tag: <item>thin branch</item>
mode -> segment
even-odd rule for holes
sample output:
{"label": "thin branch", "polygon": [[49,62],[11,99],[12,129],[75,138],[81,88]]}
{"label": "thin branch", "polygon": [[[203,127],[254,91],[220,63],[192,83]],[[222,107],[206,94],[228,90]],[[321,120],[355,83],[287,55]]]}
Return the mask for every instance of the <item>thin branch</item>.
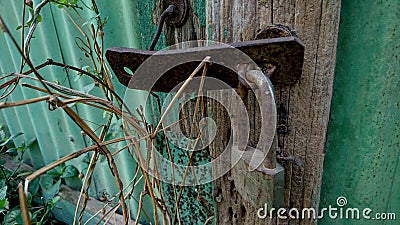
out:
{"label": "thin branch", "polygon": [[[16,88],[19,81],[19,77],[16,77],[0,85],[0,90],[4,88],[5,90],[3,92],[0,96],[0,100],[5,98],[9,96]],[[11,90],[8,89],[12,86]]]}
{"label": "thin branch", "polygon": [[25,56],[22,50],[19,46],[17,42],[4,22],[4,21],[1,15],[0,16],[0,26],[2,30],[8,34],[12,41],[14,45],[17,49],[23,60],[27,62],[28,66],[32,69],[34,74],[42,84],[46,90],[50,93],[52,93],[45,83],[44,84],[44,79],[38,72],[35,68],[33,64],[30,59]]}
{"label": "thin branch", "polygon": [[142,191],[140,195],[139,202],[138,210],[137,215],[135,220],[135,224],[133,225],[138,225],[139,220],[142,209],[143,197],[144,195],[148,194],[147,191]]}
{"label": "thin branch", "polygon": [[31,225],[31,222],[28,209],[27,200],[27,194],[26,196],[23,190],[23,187],[21,183],[19,183],[18,186],[19,201],[20,205],[21,215],[23,223],[23,224],[27,225]]}
{"label": "thin branch", "polygon": [[[24,49],[24,43],[25,31],[24,26],[25,28],[25,23],[26,7],[26,1],[24,0],[22,4],[23,4],[22,9],[22,17],[21,22],[22,20],[21,29],[21,37],[22,49]],[[20,72],[19,70],[20,74],[21,73],[25,64],[25,62],[22,58],[21,60]]]}
{"label": "thin branch", "polygon": [[181,94],[182,94],[193,78],[200,70],[203,66],[205,64],[210,62],[211,57],[207,55],[192,73],[185,81],[167,107],[160,120],[155,130],[152,135],[152,138],[154,138],[156,133],[159,131],[161,125],[164,121],[169,112],[172,108],[175,102],[177,101]]}
{"label": "thin branch", "polygon": [[118,99],[121,104],[123,103],[123,99],[110,87],[110,85],[105,83],[100,79],[92,74],[81,69],[70,65],[68,65],[61,63],[56,62],[52,60],[49,60],[49,64],[52,65],[59,66],[57,67],[62,67],[67,69],[76,71],[82,74],[84,74],[90,77],[99,83],[109,91],[111,92],[114,97]]}
{"label": "thin branch", "polygon": [[0,109],[8,108],[13,107],[24,105],[35,103],[43,101],[47,101],[53,96],[45,96],[41,97],[31,99],[25,100],[24,100],[13,102],[0,102]]}
{"label": "thin branch", "polygon": [[[72,159],[79,157],[79,156],[88,152],[93,151],[99,147],[95,145],[91,146],[87,147],[80,150],[76,152],[74,152],[55,161],[37,170],[28,176],[26,177],[25,182],[29,182],[34,179],[52,169]],[[101,145],[99,146],[104,146],[115,143],[127,140],[124,138],[118,138],[116,139],[115,139],[99,143]],[[27,191],[26,189],[25,192]]]}
{"label": "thin branch", "polygon": [[50,0],[43,0],[42,2],[38,4],[34,11],[33,19],[28,32],[26,39],[25,39],[23,47],[24,47],[24,54],[26,58],[29,58],[29,52],[30,42],[32,38],[34,32],[37,26],[37,19],[39,15],[41,10],[46,4],[50,2]]}
{"label": "thin branch", "polygon": [[87,204],[88,196],[88,190],[90,186],[94,169],[95,166],[98,158],[98,154],[96,150],[92,156],[90,160],[83,184],[81,188],[80,194],[77,201],[75,210],[73,223],[74,225],[76,224],[76,220],[78,217],[79,208],[82,197],[83,196],[84,197],[84,201],[82,205],[82,209],[79,214],[78,224],[82,224],[83,214],[85,210]]}
{"label": "thin branch", "polygon": [[[81,97],[97,99],[101,99],[97,97],[92,95],[81,92],[74,89],[69,88],[61,85],[55,84],[51,82],[43,80],[42,82],[46,85],[47,85],[56,90],[64,94],[69,95]],[[14,75],[20,77],[20,78],[24,78],[36,81],[39,81],[39,79],[26,75],[14,73]],[[54,94],[53,93],[46,89],[46,92],[50,94]]]}
{"label": "thin branch", "polygon": [[[84,192],[84,198],[82,206],[82,209],[79,218],[79,223],[77,224],[82,224],[83,215],[88,201],[89,199],[89,189],[91,182],[94,170],[98,157],[98,153],[96,150],[92,156],[91,160],[89,164],[87,172],[85,177],[86,189],[84,190],[83,186],[78,200],[76,208],[76,212],[77,212],[81,197]],[[100,133],[99,139],[103,141],[106,134],[111,123],[112,117],[113,114],[111,114],[108,119],[106,124],[103,127]],[[75,213],[74,220],[74,225],[75,223],[76,215]]]}
{"label": "thin branch", "polygon": [[[198,135],[193,146],[192,152],[188,156],[188,165],[185,170],[178,196],[176,200],[175,210],[173,219],[175,222],[175,220],[179,214],[179,204],[183,191],[184,184],[186,180],[187,175],[190,167],[192,170],[192,173],[194,177],[194,182],[196,182],[196,179],[195,172],[191,166],[192,162],[192,158],[198,143],[202,135],[202,130],[203,132],[204,127],[200,126],[199,128],[200,128]],[[207,71],[207,64],[205,64],[203,70],[200,85],[198,91],[198,96],[200,96],[197,100],[195,105],[193,118],[193,124],[196,118],[199,105],[200,101],[200,97],[202,97],[203,89],[205,78]],[[192,123],[190,134],[190,140],[193,136],[194,130],[195,127]],[[186,150],[189,150],[191,145],[191,141],[189,141]]]}

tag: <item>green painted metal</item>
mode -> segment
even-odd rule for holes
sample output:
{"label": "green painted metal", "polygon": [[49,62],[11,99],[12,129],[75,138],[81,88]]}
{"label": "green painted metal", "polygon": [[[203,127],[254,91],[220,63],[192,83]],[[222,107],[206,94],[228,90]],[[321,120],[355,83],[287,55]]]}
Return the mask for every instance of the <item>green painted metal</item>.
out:
{"label": "green painted metal", "polygon": [[[151,0],[146,0],[142,1],[137,1],[136,3],[138,19],[138,26],[140,34],[140,40],[141,42],[140,49],[149,49],[150,45],[158,24],[158,20],[153,18],[153,13],[156,6],[155,1]],[[165,37],[162,32],[161,35],[154,50],[159,50],[166,47],[166,41]]]}
{"label": "green painted metal", "polygon": [[[0,122],[6,124],[12,133],[23,132],[22,136],[17,139],[16,144],[32,138],[37,138],[37,142],[29,152],[27,160],[32,162],[35,167],[39,168],[63,156],[90,145],[89,140],[81,135],[80,130],[69,117],[60,110],[48,111],[46,103],[37,103],[32,105],[2,110],[0,114]],[[154,1],[126,1],[113,2],[109,1],[97,1],[102,18],[109,17],[105,30],[104,48],[115,46],[148,49],[156,28],[156,22],[153,18],[154,9],[156,6]],[[79,67],[84,67],[91,64],[75,43],[77,37],[82,37],[79,31],[71,22],[66,14],[55,6],[50,4],[42,9],[41,15],[43,20],[39,25],[32,42],[31,53],[31,58],[35,65],[45,62],[49,58],[61,62]],[[184,188],[179,206],[182,221],[186,224],[203,224],[213,210],[212,205],[202,206],[198,200],[198,191],[202,192],[200,196],[207,202],[212,202],[212,184]],[[110,195],[116,194],[115,182],[108,168],[106,160],[100,158],[99,163],[96,168],[91,188],[91,195],[99,197],[105,192]],[[19,70],[20,58],[14,46],[6,35],[0,35],[0,73],[5,74]],[[69,71],[67,77],[61,68],[47,67],[40,71],[48,80],[62,82],[65,86],[80,90],[94,81],[85,77],[76,80],[76,73]],[[15,28],[21,24],[21,14],[22,2],[4,0],[0,0],[0,12],[11,29]],[[126,184],[131,180],[137,163],[127,154],[120,154],[115,158],[122,180]],[[102,111],[77,104],[73,109],[95,129],[105,121]],[[17,88],[12,96],[8,97],[6,101],[14,101],[36,97],[43,95],[26,88]],[[154,223],[152,208],[150,204],[150,199],[146,196],[144,200],[144,208],[139,222],[143,224]],[[205,26],[205,0],[197,0],[195,6],[195,13],[199,16],[201,25]],[[132,217],[136,217],[139,195],[143,189],[139,187],[133,194],[135,199],[130,202]],[[84,156],[70,162],[83,171],[87,168],[85,161],[89,156]],[[117,92],[123,97],[125,89],[114,77],[113,82]],[[81,15],[85,20],[89,20],[95,16],[90,10],[81,10]],[[137,92],[137,106],[146,104],[143,92]],[[165,196],[173,213],[175,197],[171,196]],[[155,49],[165,48],[165,37],[162,35]],[[170,186],[165,183],[163,192],[168,195]],[[96,88],[90,93],[101,95],[100,89]],[[21,31],[14,31],[14,36],[19,39]],[[148,117],[157,119],[157,113],[153,114],[149,113]],[[121,145],[110,146],[112,150],[118,149]],[[120,121],[114,121],[114,125],[117,129]],[[165,143],[160,142],[160,147],[165,150]],[[200,158],[193,161],[200,163],[205,160]],[[79,19],[70,11],[71,15],[77,20]],[[41,1],[37,0],[33,4],[36,5]],[[86,4],[90,5],[90,1],[85,1]],[[160,94],[162,101],[164,94]]]}
{"label": "green painted metal", "polygon": [[206,27],[206,1],[204,0],[194,0],[193,4],[194,6],[194,13],[199,19],[200,25],[204,27]]}
{"label": "green painted metal", "polygon": [[[372,209],[371,218],[377,213],[385,213],[392,212],[396,213],[396,220],[371,220],[331,219],[325,211],[325,216],[318,224],[399,224],[400,214],[400,88],[400,1],[396,0],[377,1],[373,0],[354,0],[350,1],[342,1],[341,16],[337,57],[337,62],[329,127],[327,140],[320,209],[331,205],[336,208],[357,208],[361,210],[368,207]],[[347,197],[347,205],[343,207],[338,207],[336,201],[339,196]]]}
{"label": "green painted metal", "polygon": [[[203,224],[215,213],[213,195],[212,183],[205,184],[194,187],[184,187],[180,197],[178,197],[180,188],[178,185],[174,186],[165,182],[161,182],[162,186],[163,197],[166,202],[170,215],[174,215],[176,208],[176,203],[179,198],[178,210],[179,214],[178,218],[182,224]],[[153,18],[154,9],[156,6],[154,0],[147,0],[138,2],[137,4],[139,19],[139,29],[141,38],[141,49],[148,49],[157,26],[153,23],[158,21]],[[158,104],[156,98],[150,98],[146,105],[147,111],[146,116],[148,120],[155,127],[160,119]],[[170,138],[167,143],[177,164],[187,165],[188,159],[186,151],[173,144],[177,141]],[[206,21],[205,14],[205,0],[195,0],[193,11],[199,18],[201,26],[205,26]],[[207,150],[195,152],[192,159],[193,165],[207,163],[211,159],[206,155]],[[169,158],[164,135],[161,132],[156,139],[156,145],[165,158]],[[168,93],[157,93],[161,105],[168,104],[171,99],[166,98]],[[156,50],[162,49],[166,47],[166,43],[165,36],[162,34],[156,46]],[[176,106],[171,115],[179,115],[179,110]],[[208,224],[212,224],[212,221],[208,221]],[[180,119],[176,118],[177,122]],[[174,194],[174,187],[176,191]]]}
{"label": "green painted metal", "polygon": [[[163,197],[166,203],[169,213],[172,215],[179,211],[178,217],[181,224],[204,224],[208,219],[214,215],[215,211],[213,196],[213,187],[212,183],[200,184],[201,185],[181,187],[179,182],[175,185],[164,182],[161,182]],[[156,137],[155,144],[166,159],[169,159],[168,148],[169,147],[171,155],[175,163],[181,165],[188,165],[189,161],[188,155],[188,151],[182,148],[182,146],[187,146],[188,141],[175,138],[177,135],[170,131],[169,130],[167,139],[163,133],[159,133]],[[148,121],[155,127],[160,119],[160,109],[157,102],[157,99],[152,97],[146,106],[151,113],[148,114]],[[195,151],[192,156],[192,165],[202,165],[210,162],[209,149],[207,148],[200,151]],[[169,115],[171,121],[178,121],[181,119],[179,111],[182,107],[181,103],[177,102],[172,109]],[[161,106],[165,106],[169,104],[172,98],[168,93],[156,92]],[[187,99],[191,98],[192,104],[196,100],[195,93],[188,95]],[[177,180],[181,180],[181,177],[177,176]],[[206,174],[205,176],[212,176],[212,174]],[[179,202],[177,210],[176,202]],[[168,146],[167,148],[166,138],[168,141]],[[166,173],[173,173],[171,170]],[[212,224],[212,220],[207,223]],[[182,188],[182,192],[180,195],[179,193]],[[194,122],[191,118],[190,120]],[[193,147],[193,142],[191,142]]]}

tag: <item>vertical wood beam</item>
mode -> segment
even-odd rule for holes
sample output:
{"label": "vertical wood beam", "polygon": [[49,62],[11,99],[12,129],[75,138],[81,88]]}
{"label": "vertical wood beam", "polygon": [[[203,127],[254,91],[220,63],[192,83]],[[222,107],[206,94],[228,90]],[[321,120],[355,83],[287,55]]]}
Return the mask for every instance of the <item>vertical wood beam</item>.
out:
{"label": "vertical wood beam", "polygon": [[[287,87],[275,87],[277,98],[277,105],[286,109],[289,113],[288,122],[290,132],[281,138],[280,145],[286,155],[297,155],[304,161],[302,166],[285,163],[286,181],[285,206],[291,208],[298,208],[311,207],[318,208],[325,140],[329,114],[336,55],[336,49],[340,10],[340,1],[316,0],[292,0],[288,1],[278,0],[227,0],[215,1],[207,0],[207,24],[206,33],[213,41],[230,42],[249,40],[253,39],[258,29],[263,28],[267,25],[281,23],[294,28],[305,45],[305,58],[302,77],[298,83]],[[217,204],[218,224],[228,223],[233,224],[315,224],[316,221],[307,219],[299,220],[260,221],[256,216],[256,209],[251,207],[232,191],[225,194],[223,202]],[[223,193],[229,188],[228,175],[215,183],[215,188]],[[252,117],[257,117],[253,110]],[[249,139],[257,139],[253,136]]]}

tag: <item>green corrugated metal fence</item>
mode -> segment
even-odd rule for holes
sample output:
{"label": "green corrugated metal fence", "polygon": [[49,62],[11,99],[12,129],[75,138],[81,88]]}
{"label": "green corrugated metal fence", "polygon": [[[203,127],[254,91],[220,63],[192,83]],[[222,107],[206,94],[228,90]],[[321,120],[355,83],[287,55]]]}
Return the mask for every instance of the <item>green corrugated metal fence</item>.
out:
{"label": "green corrugated metal fence", "polygon": [[[81,135],[79,127],[61,110],[49,111],[45,103],[37,103],[32,105],[0,110],[0,122],[7,125],[11,133],[23,132],[24,134],[16,139],[17,144],[37,137],[37,144],[31,148],[27,158],[35,167],[39,168],[68,154],[90,145],[89,140]],[[42,21],[38,26],[31,43],[31,58],[35,66],[45,62],[48,58],[81,68],[90,64],[88,60],[75,43],[77,37],[82,37],[79,31],[73,24],[65,13],[55,5],[49,3],[41,10]],[[125,1],[98,1],[98,5],[102,18],[110,17],[104,29],[104,47],[119,46],[138,48],[142,47],[145,40],[150,39],[155,28],[150,18],[143,18],[150,15],[140,15],[144,12],[137,9],[139,3],[135,1],[123,0]],[[20,56],[10,40],[5,34],[0,34],[0,71],[2,75],[18,71],[20,66]],[[85,77],[75,80],[77,73],[69,71],[67,77],[62,68],[48,67],[40,70],[41,74],[49,81],[59,81],[65,86],[81,91],[87,85],[93,83],[92,79]],[[104,191],[111,195],[116,193],[115,181],[108,168],[106,160],[96,167],[96,170],[91,188],[92,195],[100,197]],[[21,23],[23,1],[0,0],[0,12],[8,26],[13,32],[15,39],[20,40],[20,31],[15,30]],[[105,121],[102,111],[77,104],[74,109],[92,128],[96,128]],[[120,154],[115,158],[122,179],[125,184],[133,178],[136,165],[134,159],[126,154]],[[9,102],[41,96],[38,92],[19,87],[7,100]],[[96,15],[87,9],[79,11],[85,20],[89,20]],[[152,215],[152,208],[146,207],[151,211],[143,213],[141,222],[145,224],[153,220],[147,215]],[[113,83],[118,93],[123,97],[124,89],[114,77]],[[81,170],[84,169],[83,156],[71,162]],[[130,208],[134,217],[137,210],[137,200],[132,200]],[[146,26],[146,33],[140,33],[139,26]],[[100,90],[96,87],[90,94],[101,94]],[[137,191],[133,195],[138,199],[141,189],[137,187]],[[142,98],[138,92],[137,100],[139,105]],[[35,6],[41,1],[34,1]],[[84,1],[90,6],[90,1]],[[141,17],[141,22],[137,19]],[[32,82],[23,80],[23,82]]]}
{"label": "green corrugated metal fence", "polygon": [[[360,218],[364,208],[372,208],[370,215],[373,219],[376,213],[396,212],[397,220],[381,220],[331,219],[326,212],[324,218],[318,224],[400,224],[400,105],[400,1],[396,0],[377,1],[373,0],[352,0],[342,1],[341,18],[337,57],[337,62],[331,109],[331,115],[328,132],[320,208],[331,206],[339,209],[360,208]],[[347,199],[347,205],[339,208],[336,201],[341,195]]]}

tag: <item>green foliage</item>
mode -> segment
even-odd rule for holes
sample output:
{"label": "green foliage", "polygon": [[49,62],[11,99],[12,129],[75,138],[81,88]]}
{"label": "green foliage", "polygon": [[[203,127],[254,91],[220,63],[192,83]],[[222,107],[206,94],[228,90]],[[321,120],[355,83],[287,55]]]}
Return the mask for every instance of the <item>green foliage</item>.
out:
{"label": "green foliage", "polygon": [[[30,16],[24,27],[30,27],[34,21],[34,9],[30,8],[29,7],[29,11],[30,15],[29,13]],[[40,14],[38,14],[36,20],[36,22],[37,24],[41,22],[42,20],[42,18]],[[19,26],[15,29],[18,30],[22,28],[22,26]]]}
{"label": "green foliage", "polygon": [[[121,135],[121,122],[116,125],[110,125],[114,118],[122,116],[122,109],[123,100],[114,90],[111,80],[111,72],[106,64],[103,39],[104,35],[103,27],[107,24],[108,18],[101,15],[95,1],[79,1],[79,5],[77,0],[62,0],[36,1],[26,0],[22,11],[24,20],[19,28],[23,42],[20,46],[10,31],[3,29],[21,51],[21,60],[20,73],[29,66],[37,66],[38,71],[40,66],[34,65],[38,62],[31,62],[30,55],[31,40],[37,28],[46,24],[39,24],[42,20],[50,22],[55,18],[52,18],[55,8],[68,9],[63,11],[80,32],[82,36],[73,37],[76,45],[87,59],[83,58],[82,55],[78,55],[80,67],[57,62],[51,58],[43,66],[56,66],[64,69],[65,77],[63,81],[54,80],[51,85],[46,83],[42,85],[61,95],[56,97],[57,102],[65,104],[61,107],[64,111],[82,130],[82,135],[96,133],[104,141],[113,139]],[[74,189],[82,188],[82,174],[73,166],[62,164],[39,177],[31,181],[27,195],[28,208],[33,224],[55,224],[51,216],[51,210],[58,206],[60,185],[65,184]],[[19,133],[8,137],[0,128],[0,225],[11,224],[21,224],[22,222],[20,210],[18,206],[18,198],[17,187],[27,174],[17,169],[9,170],[1,161],[1,154],[7,154],[13,156],[15,161],[21,165],[24,158],[24,154],[37,139],[32,139],[17,146],[13,145],[15,138],[22,138]],[[86,153],[82,163],[86,172],[84,187],[85,194],[90,193],[89,188],[93,178],[93,172],[97,162],[108,161],[108,166],[116,180],[117,187],[120,193],[124,190],[115,161],[98,154],[98,160],[91,161],[91,153]],[[92,103],[87,105],[102,109],[106,108],[111,110],[103,110],[106,123],[98,124],[87,118],[82,118],[76,113],[73,104],[81,104],[83,103]],[[70,80],[71,71],[77,72],[75,81],[85,76],[92,78],[93,82],[88,83],[84,79],[85,85],[71,85],[65,81]],[[129,213],[121,194],[120,203],[124,217],[128,218]],[[110,153],[118,149],[119,142],[106,147],[111,148]],[[99,142],[91,135],[87,135],[85,141]],[[77,95],[86,97],[72,103],[68,103],[67,99],[78,100]],[[42,16],[48,15],[51,17],[40,17],[43,9],[48,10],[50,6],[51,13],[42,13]],[[88,126],[86,122],[90,122],[99,127],[93,128]],[[104,98],[99,102],[99,91],[103,92]],[[26,105],[33,102],[32,99],[25,99]],[[1,96],[4,98],[11,95],[13,91]],[[81,15],[83,9],[90,12]],[[85,15],[95,15],[91,18],[86,18]],[[98,97],[87,96],[90,93]],[[43,79],[49,76],[42,74]],[[34,72],[41,74],[43,70]],[[12,77],[14,73],[5,77]],[[134,185],[129,193],[133,192]],[[19,87],[22,82],[17,82]],[[30,89],[35,90],[35,85]],[[47,45],[44,41],[41,45]],[[23,74],[29,75],[29,71]]]}
{"label": "green foliage", "polygon": [[51,3],[55,4],[59,8],[63,8],[64,6],[67,7],[76,7],[77,5],[78,0],[58,0],[56,1],[52,0]]}
{"label": "green foliage", "polygon": [[[0,225],[19,225],[23,223],[19,206],[18,191],[18,184],[24,181],[24,177],[30,173],[28,172],[24,172],[20,170],[20,166],[13,170],[9,169],[6,165],[6,161],[3,156],[8,155],[13,157],[17,165],[22,165],[23,155],[36,140],[35,138],[26,143],[24,142],[19,146],[14,146],[13,140],[22,134],[20,133],[7,137],[2,125],[0,125],[0,144],[1,148],[0,155]],[[27,199],[28,208],[31,219],[33,225],[56,224],[63,224],[54,219],[50,211],[56,206],[56,204],[61,198],[57,195],[58,193],[62,182],[63,182],[67,179],[78,177],[79,172],[74,166],[62,164],[40,177],[40,179],[35,179],[30,182]]]}
{"label": "green foliage", "polygon": [[[34,23],[39,24],[42,20],[42,16],[38,13],[35,22],[35,10],[33,7],[33,5],[27,4],[30,16],[24,27],[31,27],[32,23]],[[52,0],[51,3],[55,5],[59,8],[67,7],[68,8],[79,8],[78,4],[77,6],[78,0],[58,0],[56,1]],[[22,25],[21,25],[17,27],[16,30],[18,30],[22,28]]]}
{"label": "green foliage", "polygon": [[100,26],[104,27],[107,23],[109,18],[108,16],[106,17],[102,20],[101,19],[101,15],[99,14],[96,15],[90,18],[84,23],[83,22],[82,27],[93,24],[97,21],[99,22],[99,26]]}

